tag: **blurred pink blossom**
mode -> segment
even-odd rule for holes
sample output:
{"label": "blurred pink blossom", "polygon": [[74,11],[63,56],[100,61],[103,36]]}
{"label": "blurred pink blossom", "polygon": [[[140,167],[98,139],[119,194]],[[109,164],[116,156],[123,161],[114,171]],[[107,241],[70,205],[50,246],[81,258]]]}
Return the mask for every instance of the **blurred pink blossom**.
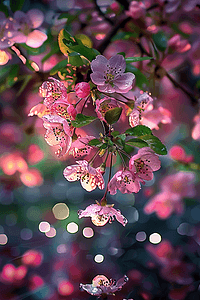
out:
{"label": "blurred pink blossom", "polygon": [[90,93],[90,87],[89,83],[85,82],[79,82],[81,83],[77,83],[75,87],[75,90],[76,94],[79,98],[83,98],[87,97]]}
{"label": "blurred pink blossom", "polygon": [[169,156],[173,159],[181,162],[188,163],[192,162],[193,160],[193,155],[187,155],[183,147],[178,145],[174,145],[173,147],[172,145],[172,149],[171,147],[169,151]]}
{"label": "blurred pink blossom", "polygon": [[144,2],[138,1],[140,2],[136,1],[132,1],[129,6],[129,11],[126,11],[126,15],[132,17],[134,19],[144,18],[146,13],[146,9],[144,4],[142,3]]}

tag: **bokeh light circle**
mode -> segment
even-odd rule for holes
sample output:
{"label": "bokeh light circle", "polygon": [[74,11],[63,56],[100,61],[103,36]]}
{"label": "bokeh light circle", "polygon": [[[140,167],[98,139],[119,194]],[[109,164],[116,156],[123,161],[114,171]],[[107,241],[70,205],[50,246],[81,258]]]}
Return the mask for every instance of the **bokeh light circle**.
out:
{"label": "bokeh light circle", "polygon": [[102,254],[98,254],[94,257],[94,261],[97,263],[102,263],[104,260],[104,256]]}
{"label": "bokeh light circle", "polygon": [[94,232],[92,228],[88,227],[85,227],[83,230],[83,236],[87,238],[90,238],[94,236]]}
{"label": "bokeh light circle", "polygon": [[78,225],[74,222],[72,222],[68,224],[67,227],[67,231],[70,233],[76,233],[78,230]]}
{"label": "bokeh light circle", "polygon": [[149,236],[149,241],[153,244],[157,244],[161,242],[162,238],[160,234],[158,233],[154,233]]}
{"label": "bokeh light circle", "polygon": [[50,231],[50,224],[48,222],[44,221],[42,222],[40,222],[39,226],[39,230],[44,233]]}
{"label": "bokeh light circle", "polygon": [[8,240],[8,236],[7,238],[6,234],[0,234],[0,245],[4,245],[7,244]]}
{"label": "bokeh light circle", "polygon": [[56,219],[61,220],[63,220],[67,218],[68,216],[69,218],[69,210],[68,206],[64,203],[57,203],[52,209],[52,211]]}

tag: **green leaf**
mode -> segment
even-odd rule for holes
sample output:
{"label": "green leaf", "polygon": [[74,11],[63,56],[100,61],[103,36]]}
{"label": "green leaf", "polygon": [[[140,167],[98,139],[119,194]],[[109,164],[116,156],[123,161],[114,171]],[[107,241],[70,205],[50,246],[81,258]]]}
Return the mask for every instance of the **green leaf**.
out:
{"label": "green leaf", "polygon": [[43,53],[46,49],[46,45],[44,44],[37,48],[35,48],[28,46],[24,43],[20,44],[20,46],[21,46],[27,50],[27,54],[30,55],[37,55]]}
{"label": "green leaf", "polygon": [[167,38],[164,33],[163,31],[160,31],[155,34],[153,34],[153,40],[158,50],[161,50],[159,51],[164,52],[166,50],[167,46]]}
{"label": "green leaf", "polygon": [[115,137],[119,135],[120,134],[119,131],[113,131],[112,134],[113,137]]}
{"label": "green leaf", "polygon": [[161,141],[156,136],[152,135],[141,136],[142,140],[143,140],[148,143],[148,145],[151,149],[155,151],[155,153],[162,155],[166,155],[167,154],[167,150],[165,146],[166,145],[163,145]]}
{"label": "green leaf", "polygon": [[[16,95],[17,97],[23,92],[26,87],[28,83],[32,78],[32,75],[24,75],[23,79],[24,77],[23,82],[21,88],[19,90]],[[19,78],[20,81],[22,78]]]}
{"label": "green leaf", "polygon": [[70,63],[73,67],[74,66],[78,67],[83,66],[84,63],[79,54],[75,52],[71,52],[73,53],[69,53],[68,55],[69,61],[69,65]]}
{"label": "green leaf", "polygon": [[97,119],[96,117],[83,115],[84,114],[77,114],[76,117],[77,118],[73,121],[71,121],[72,125],[73,126],[77,128],[85,126],[89,124],[96,119]]}
{"label": "green leaf", "polygon": [[102,142],[98,139],[92,139],[94,140],[90,140],[88,143],[89,146],[94,146],[98,147],[102,146]]}
{"label": "green leaf", "polygon": [[19,79],[17,78],[19,70],[19,65],[15,65],[11,70],[9,73],[8,77],[7,78],[7,84],[10,88],[16,81],[16,78]]}
{"label": "green leaf", "polygon": [[84,56],[86,58],[90,61],[91,61],[96,58],[96,57],[99,53],[99,52],[92,48],[88,48],[87,46],[84,46],[81,40],[77,38],[72,36],[66,30],[65,29],[63,33],[64,35],[64,39],[62,40],[65,46],[67,46],[66,54],[72,52],[76,52],[80,55]]}
{"label": "green leaf", "polygon": [[111,109],[105,113],[105,119],[107,122],[107,123],[111,125],[112,124],[116,123],[119,119],[121,115],[122,111],[122,107],[116,107],[112,109]]}
{"label": "green leaf", "polygon": [[148,127],[144,125],[138,125],[132,128],[127,129],[125,132],[127,135],[135,136],[139,137],[147,135],[151,135],[151,129]]}
{"label": "green leaf", "polygon": [[148,147],[148,144],[144,141],[138,138],[134,138],[129,140],[126,142],[127,145],[137,147],[139,148]]}
{"label": "green leaf", "polygon": [[9,16],[8,7],[2,3],[0,3],[0,11],[2,11],[5,15],[7,18]]}
{"label": "green leaf", "polygon": [[68,59],[66,59],[62,61],[57,64],[51,69],[50,74],[50,75],[54,75],[59,71],[64,68],[65,68],[68,63]]}
{"label": "green leaf", "polygon": [[130,63],[141,61],[153,59],[153,57],[129,57],[125,58],[126,63],[127,62]]}
{"label": "green leaf", "polygon": [[14,66],[18,66],[16,64],[14,65],[8,65],[0,68],[0,81],[1,83],[10,71],[11,73],[11,71]]}
{"label": "green leaf", "polygon": [[125,52],[120,52],[116,54],[122,55],[125,59],[125,57],[126,56]]}
{"label": "green leaf", "polygon": [[24,0],[10,0],[10,8],[13,13],[18,10],[21,10],[23,6],[24,2]]}
{"label": "green leaf", "polygon": [[133,66],[129,63],[127,63],[126,66],[126,72],[131,72],[135,75],[136,85],[136,87],[137,85],[140,89],[145,90],[147,89],[144,87],[149,85],[149,82],[147,78],[140,70]]}

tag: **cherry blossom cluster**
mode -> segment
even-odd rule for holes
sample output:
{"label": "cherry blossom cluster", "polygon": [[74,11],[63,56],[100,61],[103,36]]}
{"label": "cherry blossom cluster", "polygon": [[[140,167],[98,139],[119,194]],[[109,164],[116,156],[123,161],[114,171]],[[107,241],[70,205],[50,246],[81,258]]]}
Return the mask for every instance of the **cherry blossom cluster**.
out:
{"label": "cherry blossom cluster", "polygon": [[[157,109],[151,110],[151,113],[145,113],[145,109],[153,104],[153,99],[146,93],[141,94],[136,100],[134,95],[127,103],[127,97],[123,95],[128,93],[132,89],[135,76],[132,72],[125,72],[126,66],[125,58],[121,55],[117,54],[108,60],[103,55],[97,55],[95,59],[91,61],[91,67],[90,82],[79,82],[70,90],[66,88],[64,82],[49,76],[49,80],[44,82],[39,89],[40,96],[44,97],[43,102],[33,107],[30,111],[29,116],[36,115],[43,120],[43,125],[46,130],[45,139],[48,144],[57,148],[56,154],[59,158],[72,154],[76,159],[81,157],[81,160],[77,160],[76,164],[70,165],[65,168],[63,173],[66,180],[71,182],[80,181],[82,188],[89,192],[94,191],[97,187],[101,190],[105,189],[104,174],[108,164],[107,160],[110,159],[110,165],[109,178],[103,198],[95,204],[91,204],[84,210],[79,210],[78,214],[79,218],[86,217],[91,217],[92,222],[97,226],[104,226],[107,222],[111,223],[114,217],[124,226],[128,223],[126,219],[120,211],[113,208],[113,204],[107,204],[106,196],[108,191],[111,195],[116,194],[118,189],[122,194],[138,193],[145,182],[153,179],[153,172],[160,169],[161,164],[157,154],[148,145],[144,140],[142,145],[137,154],[130,156],[124,149],[126,138],[135,133],[125,132],[114,134],[114,123],[122,122],[120,116],[128,111],[129,118],[129,122],[133,130],[139,125],[141,136],[148,134],[148,138],[155,138],[151,133],[151,128],[158,128],[160,122],[166,123],[171,121],[170,114],[161,107]],[[92,122],[96,118],[81,114],[92,97],[93,103],[93,108],[97,116],[103,127],[103,133],[99,133],[100,139],[88,135],[84,136],[76,134],[77,127],[81,127]],[[111,177],[113,158],[118,155],[122,159],[123,169],[118,171]],[[123,155],[129,157],[128,167],[123,156]],[[145,119],[148,126],[140,127]],[[97,167],[93,167],[95,158],[97,161]],[[130,110],[129,103],[135,108]],[[79,103],[84,103],[81,109]],[[91,157],[92,151],[95,154]],[[147,130],[144,134],[142,130]],[[124,101],[119,99],[120,96]],[[130,143],[130,139],[126,142]]]}

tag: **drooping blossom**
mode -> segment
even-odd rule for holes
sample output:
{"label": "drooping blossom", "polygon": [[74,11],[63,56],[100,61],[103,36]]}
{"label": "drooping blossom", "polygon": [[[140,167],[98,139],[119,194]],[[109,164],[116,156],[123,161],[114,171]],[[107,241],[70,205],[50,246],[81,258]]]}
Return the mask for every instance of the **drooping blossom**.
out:
{"label": "drooping blossom", "polygon": [[16,11],[14,14],[14,19],[20,26],[19,33],[21,34],[17,36],[16,41],[18,43],[27,43],[25,44],[31,47],[36,48],[37,48],[41,46],[47,38],[47,36],[43,31],[39,30],[39,28],[42,24],[44,20],[44,14],[38,9],[32,9],[25,13],[21,11]]}
{"label": "drooping blossom", "polygon": [[75,90],[76,94],[79,98],[83,98],[87,97],[90,93],[90,87],[89,83],[85,82],[79,82],[81,83],[77,83],[75,87]]}
{"label": "drooping blossom", "polygon": [[135,192],[133,193],[138,193],[141,188],[140,183],[140,182],[144,183],[137,175],[132,172],[128,170],[120,170],[113,176],[109,183],[108,187],[108,191],[109,191],[111,195],[113,195],[117,193],[117,188],[122,194],[127,193],[129,194]]}
{"label": "drooping blossom", "polygon": [[72,140],[71,136],[72,134],[70,128],[70,127],[67,121],[59,116],[45,115],[43,118],[44,122],[43,125],[47,130],[45,135],[45,139],[47,143],[51,146],[58,146],[59,148],[56,152],[56,156],[60,157],[66,154],[69,150],[71,146]]}
{"label": "drooping blossom", "polygon": [[189,163],[193,161],[193,155],[187,155],[183,147],[178,145],[174,145],[169,151],[169,156],[173,159],[177,161],[179,161],[185,163]]}
{"label": "drooping blossom", "polygon": [[148,126],[150,129],[154,129],[158,130],[159,129],[158,124],[161,123],[165,124],[170,123],[171,123],[171,112],[161,106],[157,107],[159,108],[154,108],[152,102],[153,104],[153,98],[148,95],[147,93],[144,93],[138,97],[135,102],[135,105],[132,111],[129,116],[129,123],[131,127],[134,127],[140,124]]}
{"label": "drooping blossom", "polygon": [[96,108],[95,110],[99,119],[105,122],[106,122],[105,117],[106,112],[114,108],[119,107],[118,103],[117,103],[116,99],[110,97],[106,97],[100,100],[97,99],[95,103],[96,104]]}
{"label": "drooping blossom", "polygon": [[194,182],[195,178],[195,174],[191,172],[184,172],[180,171],[180,172],[167,176],[160,182],[161,192],[152,197],[149,201],[144,208],[144,213],[149,214],[155,212],[159,218],[164,219],[168,218],[173,212],[179,214],[183,213],[184,209],[184,204],[181,198],[188,197],[194,197],[195,195]]}
{"label": "drooping blossom", "polygon": [[195,140],[200,140],[200,113],[198,113],[194,118],[195,125],[192,130],[192,138]]}
{"label": "drooping blossom", "polygon": [[120,211],[113,208],[114,205],[102,205],[97,202],[96,200],[97,204],[92,204],[88,206],[85,210],[79,210],[78,213],[79,218],[86,217],[91,217],[91,220],[94,225],[99,226],[104,226],[107,222],[112,223],[115,217],[117,221],[121,223],[124,227],[126,225],[128,221],[127,220],[121,213]]}
{"label": "drooping blossom", "polygon": [[88,145],[88,142],[93,139],[95,139],[95,137],[93,136],[89,136],[81,137],[81,136],[77,138],[78,139],[74,141],[71,146],[70,151],[75,158],[79,158],[83,156],[89,155],[92,149],[92,147]]}
{"label": "drooping blossom", "polygon": [[117,54],[108,60],[103,56],[102,55],[98,55],[95,60],[93,60],[91,64],[91,68],[93,72],[90,76],[93,83],[96,84],[99,91],[104,92],[112,93],[114,92],[123,93],[127,93],[132,87],[133,81],[135,77],[135,75],[129,72],[125,73],[124,72],[126,68],[126,63],[124,57],[121,55]]}
{"label": "drooping blossom", "polygon": [[121,289],[126,283],[129,280],[127,276],[125,275],[120,279],[116,282],[116,280],[110,279],[110,280],[103,275],[98,275],[93,279],[92,284],[80,284],[80,289],[85,291],[92,295],[96,296],[107,295],[114,295],[114,292],[121,290]]}
{"label": "drooping blossom", "polygon": [[148,147],[143,147],[145,148],[140,149],[136,155],[132,156],[129,162],[129,167],[130,171],[137,174],[138,176],[139,177],[144,180],[148,180],[148,181],[153,179],[153,171],[156,171],[160,169],[161,165],[161,163],[158,157],[153,150]]}
{"label": "drooping blossom", "polygon": [[65,168],[63,174],[65,178],[69,181],[76,181],[80,180],[82,187],[89,192],[93,190],[94,190],[98,185],[99,189],[104,189],[104,180],[100,170],[100,168],[92,168],[86,160],[79,160],[81,161],[77,161],[77,165],[72,165]]}
{"label": "drooping blossom", "polygon": [[139,1],[140,2],[136,1],[132,1],[129,6],[129,10],[127,12],[126,10],[126,15],[129,16],[134,19],[144,18],[146,13],[145,4],[144,6],[143,2]]}

